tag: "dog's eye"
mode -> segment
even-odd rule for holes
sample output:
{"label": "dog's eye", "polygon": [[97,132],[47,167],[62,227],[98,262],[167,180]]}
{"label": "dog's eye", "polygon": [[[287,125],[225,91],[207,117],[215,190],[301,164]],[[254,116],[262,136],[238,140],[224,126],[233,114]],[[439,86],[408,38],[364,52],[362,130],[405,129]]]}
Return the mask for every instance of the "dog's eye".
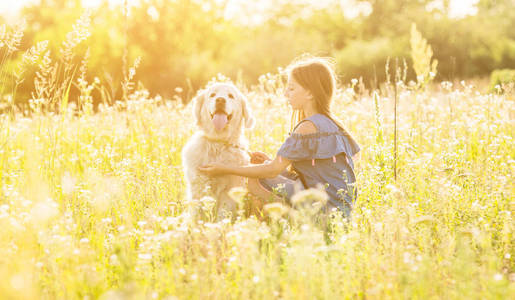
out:
{"label": "dog's eye", "polygon": [[231,92],[228,96],[230,97],[228,98],[234,99],[233,93],[232,95]]}
{"label": "dog's eye", "polygon": [[217,94],[213,93],[211,94],[210,95],[211,98],[215,96]]}

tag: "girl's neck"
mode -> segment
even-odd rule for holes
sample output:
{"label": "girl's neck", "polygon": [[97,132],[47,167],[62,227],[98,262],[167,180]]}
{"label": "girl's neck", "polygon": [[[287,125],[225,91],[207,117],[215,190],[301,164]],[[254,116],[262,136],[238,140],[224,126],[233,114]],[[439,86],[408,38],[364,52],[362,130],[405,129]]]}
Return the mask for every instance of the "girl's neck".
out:
{"label": "girl's neck", "polygon": [[310,107],[306,107],[305,109],[304,107],[304,117],[307,118],[319,113],[316,109]]}

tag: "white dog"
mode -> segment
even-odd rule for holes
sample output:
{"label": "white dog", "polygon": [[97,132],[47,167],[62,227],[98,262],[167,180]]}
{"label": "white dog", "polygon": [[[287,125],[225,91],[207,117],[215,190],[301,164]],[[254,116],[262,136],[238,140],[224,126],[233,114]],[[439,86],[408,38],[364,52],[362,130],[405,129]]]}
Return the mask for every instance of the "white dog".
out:
{"label": "white dog", "polygon": [[245,182],[243,177],[228,175],[213,177],[209,177],[196,170],[199,166],[215,162],[230,165],[238,165],[249,164],[250,158],[247,150],[247,142],[243,134],[243,127],[250,128],[254,125],[254,119],[249,110],[246,97],[231,83],[215,83],[200,91],[193,100],[193,112],[200,130],[193,135],[182,150],[183,168],[187,186],[187,200],[198,200],[204,196],[213,196],[217,201],[217,211],[219,217],[224,209],[232,212],[236,212],[236,203],[227,195],[230,189],[237,186],[244,186]]}

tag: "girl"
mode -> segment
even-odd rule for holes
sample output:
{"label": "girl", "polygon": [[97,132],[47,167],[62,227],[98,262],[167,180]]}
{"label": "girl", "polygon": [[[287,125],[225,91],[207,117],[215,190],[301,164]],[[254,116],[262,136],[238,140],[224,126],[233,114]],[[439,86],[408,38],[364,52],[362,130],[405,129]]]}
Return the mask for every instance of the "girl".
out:
{"label": "girl", "polygon": [[[294,193],[302,189],[324,186],[329,198],[325,210],[339,209],[345,216],[349,216],[356,193],[354,186],[355,180],[354,166],[352,157],[360,150],[359,146],[338,121],[333,116],[330,110],[330,106],[336,86],[335,75],[329,63],[323,58],[315,57],[300,60],[292,64],[289,69],[287,87],[285,94],[294,112],[292,123],[296,125],[277,153],[276,158],[272,161],[266,154],[259,152],[252,153],[251,159],[252,165],[240,166],[229,166],[213,164],[203,166],[198,169],[209,175],[214,176],[224,174],[231,174],[250,178],[248,188],[250,193],[264,200],[272,198],[277,198],[272,191],[279,191],[288,202]],[[283,172],[290,164],[296,175],[292,177],[291,172]]]}

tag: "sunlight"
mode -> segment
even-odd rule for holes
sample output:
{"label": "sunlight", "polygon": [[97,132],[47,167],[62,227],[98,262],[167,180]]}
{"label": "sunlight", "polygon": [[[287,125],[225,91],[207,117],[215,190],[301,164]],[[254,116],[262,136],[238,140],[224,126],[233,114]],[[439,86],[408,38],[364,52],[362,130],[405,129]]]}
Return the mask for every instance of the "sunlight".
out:
{"label": "sunlight", "polygon": [[[94,8],[92,7],[97,7],[105,0],[82,0],[83,6],[85,7],[89,7]],[[108,0],[110,6],[121,5],[123,5],[125,0]],[[138,0],[128,0],[128,5],[131,6],[135,5],[140,1]]]}
{"label": "sunlight", "polygon": [[450,2],[449,13],[449,17],[454,18],[462,18],[471,15],[476,15],[478,11],[477,5],[479,1],[480,0],[455,0]]}
{"label": "sunlight", "polygon": [[355,299],[450,299],[512,299],[515,292],[515,270],[513,266],[513,174],[515,170],[513,127],[515,112],[515,43],[511,0],[26,0],[0,0],[0,279],[0,299]]}
{"label": "sunlight", "polygon": [[361,15],[367,16],[371,14],[372,12],[372,5],[368,2],[364,1],[350,0],[340,0],[340,5],[343,13],[345,17],[349,19],[353,19],[360,16]]}
{"label": "sunlight", "polygon": [[[480,0],[451,0],[448,5],[448,16],[451,18],[459,19],[464,17],[476,15],[478,11],[477,5]],[[431,2],[426,5],[426,11],[446,11],[445,6],[443,0],[436,0]]]}
{"label": "sunlight", "polygon": [[[243,15],[251,17],[244,23],[257,24],[262,22],[266,19],[265,15],[274,8],[276,2],[269,0],[254,1],[236,0],[229,0],[226,9],[226,18],[237,19],[242,11],[247,11]],[[362,15],[367,16],[371,14],[372,10],[372,6],[370,2],[357,0],[295,0],[295,2],[305,4],[317,9],[326,7],[332,3],[339,3],[343,13],[347,18],[352,19]],[[476,15],[478,10],[477,5],[480,0],[451,0],[449,4],[449,17],[454,18],[462,18],[471,15]],[[16,1],[0,1],[0,15],[9,17],[14,15],[24,6],[31,3],[38,2],[38,0],[18,0]],[[428,12],[434,9],[443,10],[443,0],[436,0],[427,5]],[[98,7],[104,0],[83,0],[82,2],[84,7],[92,8]],[[123,5],[125,0],[108,0],[110,6]],[[142,0],[127,0],[130,6],[136,5]],[[150,15],[155,18],[157,14],[154,10]]]}

